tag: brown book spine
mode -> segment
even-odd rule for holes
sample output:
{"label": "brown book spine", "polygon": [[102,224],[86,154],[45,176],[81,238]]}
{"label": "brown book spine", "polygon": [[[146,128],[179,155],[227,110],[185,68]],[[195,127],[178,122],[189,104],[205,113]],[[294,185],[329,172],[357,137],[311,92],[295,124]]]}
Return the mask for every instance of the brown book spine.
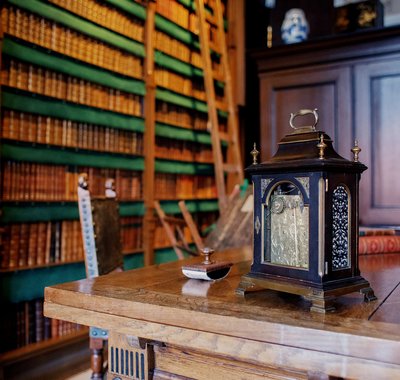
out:
{"label": "brown book spine", "polygon": [[9,268],[16,268],[18,265],[19,245],[20,235],[20,224],[12,224],[11,227],[10,248],[10,255]]}
{"label": "brown book spine", "polygon": [[51,262],[52,244],[52,222],[47,222],[46,231],[46,242],[45,259],[45,263],[47,264]]}
{"label": "brown book spine", "polygon": [[60,256],[60,260],[61,262],[65,262],[69,261],[68,254],[68,226],[69,222],[67,221],[61,221],[60,224],[61,225],[60,230],[60,240],[61,238],[60,249],[61,253]]}
{"label": "brown book spine", "polygon": [[59,323],[60,321],[56,319],[51,319],[51,337],[54,338],[58,337],[59,335]]}
{"label": "brown book spine", "polygon": [[46,249],[47,233],[46,222],[39,222],[37,226],[37,245],[36,264],[38,265],[42,265],[45,263]]}
{"label": "brown book spine", "polygon": [[18,265],[19,267],[23,267],[28,265],[28,255],[29,233],[29,224],[27,223],[22,223],[20,227],[20,235],[19,248],[18,261]]}
{"label": "brown book spine", "polygon": [[32,266],[36,265],[37,261],[38,247],[38,230],[39,224],[37,223],[30,223],[29,226],[28,248],[28,266]]}
{"label": "brown book spine", "polygon": [[54,240],[55,243],[54,248],[54,261],[52,262],[61,262],[61,223],[60,221],[56,221],[55,223],[54,221],[55,229],[54,235],[55,233]]}
{"label": "brown book spine", "polygon": [[394,235],[379,235],[375,236],[363,236],[359,237],[359,255],[368,254],[396,253],[400,253],[400,236]]}

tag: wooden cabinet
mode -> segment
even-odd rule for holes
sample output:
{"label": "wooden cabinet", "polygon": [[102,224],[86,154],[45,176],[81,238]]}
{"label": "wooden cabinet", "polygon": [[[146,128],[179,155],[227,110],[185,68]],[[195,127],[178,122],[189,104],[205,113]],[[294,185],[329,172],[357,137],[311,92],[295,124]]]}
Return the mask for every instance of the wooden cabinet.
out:
{"label": "wooden cabinet", "polygon": [[354,111],[355,115],[354,122],[355,135],[359,137],[360,146],[363,147],[362,160],[370,168],[361,179],[361,189],[360,206],[362,222],[369,223],[400,224],[400,179],[398,175],[399,171],[400,151],[400,132],[398,116],[398,108],[400,104],[400,54],[392,57],[382,58],[356,65],[354,76],[356,99],[354,103]]}
{"label": "wooden cabinet", "polygon": [[[289,120],[290,113],[305,108],[318,108],[320,117],[318,128],[328,133],[334,141],[334,146],[341,155],[351,159],[350,149],[356,138],[362,150],[360,160],[370,168],[362,176],[360,187],[360,217],[363,224],[395,225],[400,224],[400,180],[396,174],[400,153],[398,149],[400,138],[396,111],[400,101],[400,43],[399,28],[391,28],[378,31],[372,31],[345,36],[340,36],[259,51],[252,55],[257,60],[260,89],[260,111],[261,159],[265,160],[273,155],[281,138],[290,131]],[[304,122],[296,119],[298,123]]]}

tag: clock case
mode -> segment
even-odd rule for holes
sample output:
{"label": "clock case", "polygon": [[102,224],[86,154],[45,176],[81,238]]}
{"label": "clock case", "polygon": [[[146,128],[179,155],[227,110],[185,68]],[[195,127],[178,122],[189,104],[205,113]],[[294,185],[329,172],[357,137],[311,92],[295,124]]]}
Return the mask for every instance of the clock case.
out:
{"label": "clock case", "polygon": [[[301,295],[311,301],[311,310],[320,312],[333,311],[335,298],[344,294],[359,291],[364,294],[364,300],[368,301],[376,299],[369,283],[360,274],[358,259],[359,182],[361,173],[368,168],[358,161],[358,150],[354,161],[350,161],[337,154],[333,147],[331,138],[325,133],[314,129],[303,128],[284,137],[279,144],[278,152],[271,159],[259,164],[254,164],[245,169],[253,181],[254,201],[254,256],[250,272],[241,279],[237,293],[243,295],[250,290],[269,289]],[[264,225],[266,202],[271,192],[281,183],[290,183],[297,187],[309,212],[308,225],[308,268],[302,268],[268,262],[265,257],[271,254],[271,239]],[[347,231],[347,265],[343,268],[337,265],[337,253],[333,248],[333,240],[338,232],[338,215],[333,210],[337,201],[335,190],[339,188],[346,188],[348,204]]]}

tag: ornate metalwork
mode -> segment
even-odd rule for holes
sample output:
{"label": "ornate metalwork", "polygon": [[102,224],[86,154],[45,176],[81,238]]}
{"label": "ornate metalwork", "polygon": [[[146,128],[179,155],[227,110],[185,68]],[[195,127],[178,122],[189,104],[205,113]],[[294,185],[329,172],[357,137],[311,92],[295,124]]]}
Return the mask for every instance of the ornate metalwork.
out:
{"label": "ornate metalwork", "polygon": [[309,177],[295,177],[298,182],[300,182],[304,189],[307,195],[308,198],[309,196],[309,190],[310,192],[309,185]]}
{"label": "ornate metalwork", "polygon": [[359,147],[358,142],[359,141],[355,140],[354,146],[351,150],[354,156],[354,162],[358,162],[359,160],[359,153],[361,152],[361,148]]}
{"label": "ornate metalwork", "polygon": [[253,149],[250,153],[253,159],[253,165],[255,165],[259,162],[257,162],[257,158],[259,154],[259,152],[256,148],[256,143],[254,143]]}
{"label": "ornate metalwork", "polygon": [[333,190],[332,215],[333,220],[332,229],[332,266],[333,270],[343,269],[349,267],[349,203],[350,201],[348,191],[343,185],[339,185]]}
{"label": "ornate metalwork", "polygon": [[257,215],[256,221],[254,226],[257,234],[258,236],[261,227],[261,223],[259,218]]}
{"label": "ornate metalwork", "polygon": [[327,145],[324,140],[324,136],[322,133],[320,136],[320,140],[318,144],[317,143],[317,147],[319,150],[319,159],[324,159],[324,151],[327,147]]}
{"label": "ornate metalwork", "polygon": [[285,183],[278,186],[272,194],[268,202],[269,205],[266,217],[266,234],[270,233],[269,240],[269,249],[266,253],[265,260],[272,264],[283,265],[304,269],[308,269],[309,263],[309,208],[305,205],[299,189],[291,183]]}
{"label": "ornate metalwork", "polygon": [[261,181],[261,198],[263,198],[265,191],[268,186],[273,180],[273,178],[262,178]]}

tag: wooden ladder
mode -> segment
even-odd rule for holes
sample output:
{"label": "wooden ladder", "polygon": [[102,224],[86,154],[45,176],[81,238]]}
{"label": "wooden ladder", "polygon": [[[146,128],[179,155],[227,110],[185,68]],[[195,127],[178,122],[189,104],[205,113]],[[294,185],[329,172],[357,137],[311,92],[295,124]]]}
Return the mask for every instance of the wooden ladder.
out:
{"label": "wooden ladder", "polygon": [[197,257],[198,253],[191,248],[185,237],[184,229],[187,225],[185,219],[167,215],[165,213],[161,207],[158,201],[154,201],[154,208],[158,215],[161,223],[174,250],[179,260],[185,259],[184,252]]}
{"label": "wooden ladder", "polygon": [[[209,124],[211,136],[215,176],[220,210],[221,214],[226,207],[228,199],[227,190],[230,192],[235,184],[241,184],[243,181],[243,170],[238,137],[239,137],[237,111],[234,102],[232,81],[228,59],[228,54],[225,34],[222,8],[220,0],[215,0],[215,13],[214,17],[217,30],[217,49],[219,53],[224,74],[224,81],[225,85],[224,89],[225,99],[228,110],[228,133],[219,132],[218,113],[210,51],[209,31],[207,27],[207,17],[204,5],[204,0],[196,0],[196,11],[198,18],[198,24],[201,53],[204,64],[203,68],[204,74],[204,82],[207,99]],[[228,144],[227,157],[227,161],[224,163],[221,146],[221,140],[225,140]],[[225,182],[225,173],[228,173],[228,186]]]}

